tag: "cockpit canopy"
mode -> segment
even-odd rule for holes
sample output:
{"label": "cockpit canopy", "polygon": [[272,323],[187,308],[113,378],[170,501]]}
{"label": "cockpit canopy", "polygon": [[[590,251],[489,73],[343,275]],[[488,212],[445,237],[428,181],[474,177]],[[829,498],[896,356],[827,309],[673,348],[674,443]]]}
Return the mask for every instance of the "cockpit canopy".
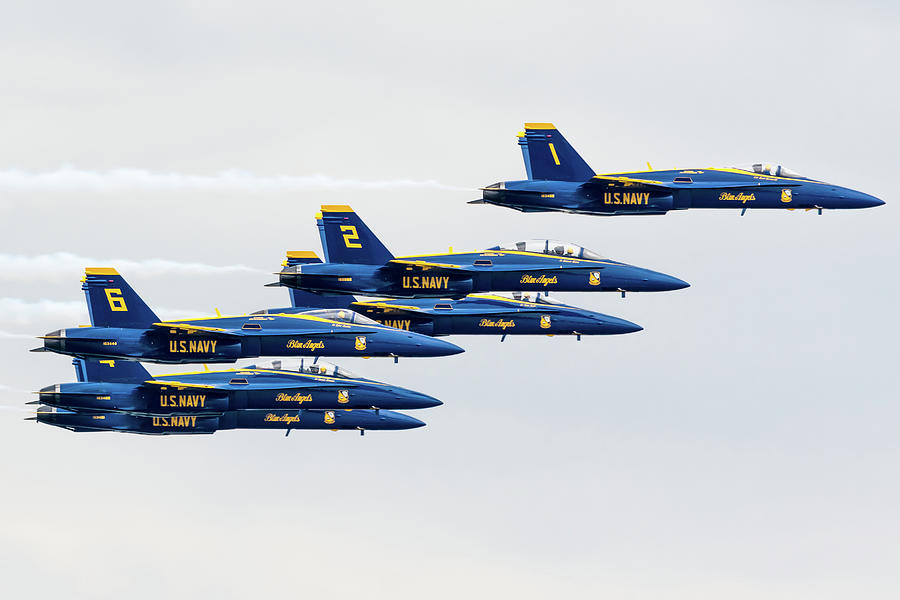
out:
{"label": "cockpit canopy", "polygon": [[319,309],[302,312],[303,315],[356,324],[373,325],[379,325],[377,322],[368,317],[349,309]]}
{"label": "cockpit canopy", "polygon": [[595,260],[603,260],[603,256],[586,248],[569,243],[556,240],[546,240],[536,239],[509,243],[503,243],[491,249],[494,250],[505,250],[530,252],[561,256],[562,257],[579,258]]}
{"label": "cockpit canopy", "polygon": [[[540,293],[530,292],[512,292],[511,297],[516,300],[538,304],[554,305],[565,306],[564,303],[544,295],[543,297]],[[502,296],[504,294],[497,294]]]}
{"label": "cockpit canopy", "polygon": [[308,362],[301,360],[299,372],[304,373],[325,376],[352,379],[361,379],[358,375],[344,368],[329,362],[321,360],[314,362]]}
{"label": "cockpit canopy", "polygon": [[[352,379],[363,379],[347,369],[323,360],[308,361],[301,359],[299,366],[296,372],[333,377]],[[278,359],[259,367],[255,364],[238,367],[247,371],[259,368],[276,370],[281,371],[293,371],[294,370],[285,366],[282,360]]]}
{"label": "cockpit canopy", "polygon": [[798,173],[773,162],[758,162],[751,165],[746,165],[738,167],[742,170],[758,174],[771,176],[797,178],[802,176]]}

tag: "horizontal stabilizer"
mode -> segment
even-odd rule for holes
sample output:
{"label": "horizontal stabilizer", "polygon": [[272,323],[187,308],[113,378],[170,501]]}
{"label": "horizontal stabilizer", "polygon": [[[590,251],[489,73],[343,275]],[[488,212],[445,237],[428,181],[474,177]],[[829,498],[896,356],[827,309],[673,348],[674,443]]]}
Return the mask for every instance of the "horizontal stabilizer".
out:
{"label": "horizontal stabilizer", "polygon": [[454,271],[465,270],[465,267],[458,265],[417,260],[392,259],[387,264],[405,267],[410,267],[420,271],[439,270],[445,271],[448,270]]}
{"label": "horizontal stabilizer", "polygon": [[219,337],[226,337],[231,338],[240,337],[239,333],[220,328],[196,325],[184,323],[157,322],[152,324],[153,328],[176,330],[187,333],[204,333]]}
{"label": "horizontal stabilizer", "polygon": [[157,380],[153,379],[142,382],[145,384],[172,387],[178,388],[195,389],[216,389],[217,386],[204,384],[193,384],[170,380]]}
{"label": "horizontal stabilizer", "polygon": [[140,362],[122,360],[101,360],[92,358],[86,359],[77,358],[72,361],[79,381],[134,383],[138,383],[151,376]]}

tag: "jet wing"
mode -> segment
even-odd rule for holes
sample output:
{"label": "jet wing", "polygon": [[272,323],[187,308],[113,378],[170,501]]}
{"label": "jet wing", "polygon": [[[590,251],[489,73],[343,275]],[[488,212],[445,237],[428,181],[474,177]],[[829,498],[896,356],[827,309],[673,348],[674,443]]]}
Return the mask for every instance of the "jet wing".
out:
{"label": "jet wing", "polygon": [[606,175],[597,175],[585,183],[581,187],[611,187],[650,191],[669,191],[677,189],[737,189],[767,187],[798,187],[801,182],[791,182],[775,179],[761,179],[745,182],[721,181],[692,181],[690,177],[685,176],[683,181],[662,181],[622,176]]}
{"label": "jet wing", "polygon": [[[414,315],[451,315],[469,316],[525,314],[531,313],[538,314],[545,314],[559,312],[552,306],[486,306],[467,306],[457,303],[451,308],[438,308],[422,306],[416,306],[375,301],[367,302],[359,301],[353,304],[362,308],[368,308],[392,312],[392,314],[403,313]],[[444,301],[436,301],[434,305],[451,305]]]}
{"label": "jet wing", "polygon": [[[334,389],[343,389],[357,387],[357,384],[349,382],[333,382],[325,383],[313,380],[306,381],[302,380],[289,383],[280,383],[264,384],[254,383],[249,386],[254,390],[280,390],[297,388]],[[224,382],[218,385],[198,384],[181,382],[174,380],[162,380],[154,379],[145,381],[144,384],[166,387],[172,387],[180,389],[193,389],[212,390],[216,389],[223,390],[230,389],[229,384]]]}

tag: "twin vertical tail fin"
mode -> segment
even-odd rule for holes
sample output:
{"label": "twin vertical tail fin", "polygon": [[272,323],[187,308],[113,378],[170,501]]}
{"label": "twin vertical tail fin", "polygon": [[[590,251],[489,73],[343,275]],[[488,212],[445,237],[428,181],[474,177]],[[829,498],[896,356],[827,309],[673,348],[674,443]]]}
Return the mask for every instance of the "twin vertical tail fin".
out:
{"label": "twin vertical tail fin", "polygon": [[86,268],[82,288],[85,292],[92,326],[132,328],[145,328],[160,320],[156,315],[114,268]]}
{"label": "twin vertical tail fin", "polygon": [[552,123],[526,123],[524,132],[518,134],[518,143],[522,149],[528,180],[546,180],[584,182],[590,180],[596,174],[574,149]]}
{"label": "twin vertical tail fin", "polygon": [[373,265],[385,264],[395,257],[390,252],[351,208],[344,205],[323,205],[317,219],[326,261],[332,263],[347,263]]}
{"label": "twin vertical tail fin", "polygon": [[78,382],[103,382],[140,383],[153,378],[140,362],[117,360],[80,359],[74,359],[73,363],[76,373]]}
{"label": "twin vertical tail fin", "polygon": [[[294,288],[289,288],[292,308],[347,308],[357,299],[350,295],[329,296]],[[290,267],[306,264],[323,263],[312,251],[288,251],[283,266]]]}

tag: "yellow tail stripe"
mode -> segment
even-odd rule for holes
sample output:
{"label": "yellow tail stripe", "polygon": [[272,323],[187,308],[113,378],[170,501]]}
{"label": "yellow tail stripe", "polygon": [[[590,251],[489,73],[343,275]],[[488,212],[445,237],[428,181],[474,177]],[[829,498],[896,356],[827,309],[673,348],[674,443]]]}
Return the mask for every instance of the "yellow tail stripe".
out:
{"label": "yellow tail stripe", "polygon": [[555,163],[558,167],[560,164],[560,162],[553,143],[549,143],[549,148],[552,154]]}

